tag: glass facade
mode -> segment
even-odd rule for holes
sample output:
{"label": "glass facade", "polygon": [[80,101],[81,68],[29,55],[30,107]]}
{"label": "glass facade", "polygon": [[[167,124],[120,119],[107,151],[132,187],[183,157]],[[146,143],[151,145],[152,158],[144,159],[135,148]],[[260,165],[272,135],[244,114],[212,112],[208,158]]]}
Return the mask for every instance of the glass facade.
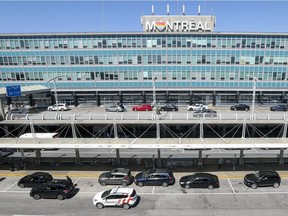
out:
{"label": "glass facade", "polygon": [[[87,95],[81,95],[81,100],[92,100],[87,90],[93,92],[110,91],[110,93],[121,91],[152,91],[152,77],[157,75],[156,87],[158,91],[179,95],[187,91],[179,100],[188,101],[187,94],[193,92],[205,94],[206,100],[210,100],[211,94],[220,91],[226,96],[218,95],[214,100],[220,98],[225,101],[235,97],[234,93],[248,90],[252,91],[253,81],[253,76],[258,78],[257,87],[257,92],[278,92],[285,97],[288,77],[288,34],[241,33],[197,33],[193,34],[173,33],[108,33],[104,34],[80,33],[72,34],[0,34],[0,87],[16,84],[29,85],[43,85],[53,88],[52,83],[46,83],[50,79],[58,76],[62,76],[57,82],[57,88],[61,91],[71,92],[86,91]],[[233,96],[225,95],[226,91],[234,91]],[[122,97],[128,99],[129,95]],[[179,97],[174,95],[171,99]]]}

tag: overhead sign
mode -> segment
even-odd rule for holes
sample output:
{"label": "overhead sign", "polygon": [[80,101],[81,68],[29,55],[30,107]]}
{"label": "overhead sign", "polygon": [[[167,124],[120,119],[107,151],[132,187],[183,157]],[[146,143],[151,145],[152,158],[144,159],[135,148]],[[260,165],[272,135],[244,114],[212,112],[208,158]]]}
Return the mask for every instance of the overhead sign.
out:
{"label": "overhead sign", "polygon": [[9,97],[14,97],[21,96],[21,89],[20,85],[15,85],[17,86],[6,86],[6,96]]}
{"label": "overhead sign", "polygon": [[214,16],[144,16],[140,19],[142,20],[143,31],[148,32],[202,32],[213,32],[215,27],[216,17]]}

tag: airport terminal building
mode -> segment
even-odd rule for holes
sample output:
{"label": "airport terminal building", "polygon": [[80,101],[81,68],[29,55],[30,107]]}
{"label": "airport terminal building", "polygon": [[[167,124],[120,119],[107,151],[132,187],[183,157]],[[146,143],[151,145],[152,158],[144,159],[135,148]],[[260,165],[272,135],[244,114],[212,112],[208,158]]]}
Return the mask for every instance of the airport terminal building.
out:
{"label": "airport terminal building", "polygon": [[[40,85],[48,87],[49,91],[31,94],[22,94],[21,101],[29,101],[30,105],[46,106],[56,102],[53,95],[56,88],[58,94],[59,102],[65,102],[71,105],[89,104],[102,105],[108,103],[120,102],[126,104],[152,103],[153,99],[153,85],[155,85],[157,103],[175,103],[185,105],[197,102],[216,105],[221,105],[239,103],[252,103],[253,85],[256,92],[256,104],[287,103],[288,95],[287,85],[288,75],[288,33],[274,33],[214,32],[216,17],[210,16],[167,15],[161,16],[151,15],[141,17],[143,32],[87,33],[58,33],[0,34],[0,88],[16,85],[23,87]],[[6,103],[12,102],[20,98],[6,98]]]}

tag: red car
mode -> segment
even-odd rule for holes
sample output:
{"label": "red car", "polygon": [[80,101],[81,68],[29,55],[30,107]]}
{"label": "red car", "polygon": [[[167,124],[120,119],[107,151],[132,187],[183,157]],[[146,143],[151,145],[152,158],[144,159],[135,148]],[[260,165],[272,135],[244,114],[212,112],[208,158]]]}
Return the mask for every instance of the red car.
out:
{"label": "red car", "polygon": [[152,111],[152,109],[151,105],[145,104],[140,104],[142,105],[137,105],[132,107],[132,111]]}

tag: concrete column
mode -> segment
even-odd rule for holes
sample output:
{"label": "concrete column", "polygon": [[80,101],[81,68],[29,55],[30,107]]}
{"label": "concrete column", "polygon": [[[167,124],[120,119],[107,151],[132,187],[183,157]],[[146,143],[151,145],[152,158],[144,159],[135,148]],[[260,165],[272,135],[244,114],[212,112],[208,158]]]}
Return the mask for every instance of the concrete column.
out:
{"label": "concrete column", "polygon": [[40,165],[41,159],[41,153],[40,149],[36,149],[35,151],[36,159],[36,164],[39,165]]}
{"label": "concrete column", "polygon": [[117,125],[116,123],[113,123],[114,137],[114,138],[118,138],[118,134]]}
{"label": "concrete column", "polygon": [[243,122],[242,133],[242,138],[245,138],[246,132],[246,122]]}
{"label": "concrete column", "polygon": [[199,125],[200,127],[200,131],[199,138],[203,138],[204,136],[203,127],[203,123],[202,121]]}
{"label": "concrete column", "polygon": [[71,126],[72,132],[72,136],[73,138],[77,138],[75,127],[75,125],[72,121]]}
{"label": "concrete column", "polygon": [[116,149],[116,163],[119,164],[120,164],[120,153],[119,149]]}
{"label": "concrete column", "polygon": [[142,93],[143,99],[143,103],[146,103],[146,94],[144,90]]}
{"label": "concrete column", "polygon": [[203,166],[202,152],[202,150],[199,150],[198,155],[198,168],[202,168]]}
{"label": "concrete column", "polygon": [[119,91],[119,102],[122,103],[123,103],[123,96],[121,91]]}
{"label": "concrete column", "polygon": [[166,100],[167,105],[169,102],[169,94],[167,90],[165,94]]}
{"label": "concrete column", "polygon": [[279,165],[283,165],[284,163],[284,148],[282,148],[280,149],[279,160]]}
{"label": "concrete column", "polygon": [[35,104],[35,102],[34,102],[32,94],[28,94],[28,99],[29,105],[33,107]]}
{"label": "concrete column", "polygon": [[216,97],[217,95],[215,91],[214,91],[212,96],[213,100],[213,103],[212,101],[213,106],[216,106]]}
{"label": "concrete column", "polygon": [[101,105],[100,97],[99,92],[96,92],[95,97],[96,95],[96,105],[99,106]]}
{"label": "concrete column", "polygon": [[156,138],[159,139],[160,139],[160,125],[158,121],[156,124]]}
{"label": "concrete column", "polygon": [[244,151],[242,148],[240,151],[239,164],[239,165],[243,165],[244,163]]}
{"label": "concrete column", "polygon": [[192,91],[190,91],[189,96],[189,105],[192,105],[193,103],[193,95]]}
{"label": "concrete column", "polygon": [[75,107],[78,106],[78,100],[76,94],[76,93],[74,90],[73,93],[72,93],[74,105]]}
{"label": "concrete column", "polygon": [[157,167],[160,168],[161,166],[161,154],[160,149],[157,149]]}
{"label": "concrete column", "polygon": [[20,149],[21,155],[21,159],[24,160],[25,158],[24,149]]}
{"label": "concrete column", "polygon": [[287,136],[287,123],[286,120],[283,126],[284,128],[283,129],[283,133],[282,138],[286,138]]}
{"label": "concrete column", "polygon": [[75,154],[76,158],[75,163],[77,165],[81,165],[80,151],[79,149],[75,149]]}
{"label": "concrete column", "polygon": [[239,103],[240,95],[239,91],[237,91],[236,96],[236,103]]}

